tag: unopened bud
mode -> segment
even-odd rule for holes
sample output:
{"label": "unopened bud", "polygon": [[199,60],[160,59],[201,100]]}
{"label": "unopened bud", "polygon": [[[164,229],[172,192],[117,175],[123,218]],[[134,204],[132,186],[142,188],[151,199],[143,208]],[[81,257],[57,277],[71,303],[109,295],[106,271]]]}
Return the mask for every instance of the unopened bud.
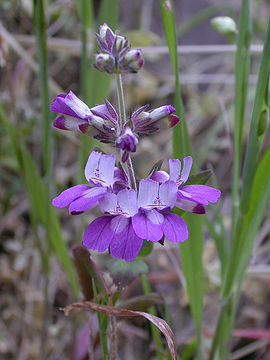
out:
{"label": "unopened bud", "polygon": [[220,16],[221,17],[216,17],[211,20],[211,23],[215,30],[222,35],[231,36],[236,34],[237,33],[237,29],[235,21],[232,18],[225,16],[224,17]]}
{"label": "unopened bud", "polygon": [[110,32],[111,30],[105,22],[104,24],[100,26],[100,30],[99,34],[102,39],[104,40],[106,37],[106,33],[109,28]]}
{"label": "unopened bud", "polygon": [[126,53],[121,62],[121,67],[125,70],[136,72],[140,69],[141,69],[144,64],[144,61],[141,50],[139,49],[134,49],[136,50],[131,50]]}
{"label": "unopened bud", "polygon": [[151,119],[151,123],[155,122],[164,118],[170,115],[176,111],[174,107],[170,105],[167,105],[160,107],[154,110],[149,114]]}
{"label": "unopened bud", "polygon": [[116,146],[120,148],[122,151],[122,161],[125,162],[128,158],[128,153],[131,152],[135,152],[136,150],[136,146],[138,143],[138,139],[136,135],[134,134],[130,128],[131,127],[126,127],[122,135],[118,138],[116,142]]}
{"label": "unopened bud", "polygon": [[115,66],[114,59],[113,57],[107,54],[100,54],[96,55],[95,67],[102,72],[113,73],[114,71]]}

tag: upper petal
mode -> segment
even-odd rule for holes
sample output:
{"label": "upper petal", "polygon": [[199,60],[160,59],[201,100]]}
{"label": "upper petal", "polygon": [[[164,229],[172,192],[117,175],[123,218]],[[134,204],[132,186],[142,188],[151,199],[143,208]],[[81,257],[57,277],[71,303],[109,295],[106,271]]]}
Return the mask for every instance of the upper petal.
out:
{"label": "upper petal", "polygon": [[139,185],[138,204],[138,208],[151,209],[155,207],[155,201],[159,196],[159,183],[150,179],[146,179],[145,181],[144,179],[140,181]]}
{"label": "upper petal", "polygon": [[66,95],[65,100],[65,104],[80,118],[84,119],[91,115],[91,113],[89,107],[81,100],[71,91]]}
{"label": "upper petal", "polygon": [[85,176],[88,181],[96,185],[103,186],[109,186],[113,185],[114,170],[115,164],[115,159],[116,161],[115,155],[104,155],[101,153],[93,151],[90,155],[87,162],[85,169]]}
{"label": "upper petal", "polygon": [[127,261],[131,261],[135,259],[141,249],[143,243],[143,239],[137,236],[132,226],[131,219],[127,219],[128,221],[123,231],[117,234],[115,233],[111,242],[110,247],[110,251],[111,255],[117,258],[121,258]]}
{"label": "upper petal", "polygon": [[125,190],[121,190],[117,195],[118,205],[124,213],[129,215],[130,217],[136,214],[137,210],[137,195],[135,190],[131,189],[123,189]]}
{"label": "upper petal", "polygon": [[76,114],[70,107],[71,106],[67,105],[65,99],[66,99],[66,95],[64,94],[58,94],[52,103],[50,107],[50,110],[54,112],[63,114],[80,119],[81,117]]}
{"label": "upper petal", "polygon": [[70,204],[70,203],[78,198],[83,195],[84,192],[91,189],[92,188],[88,185],[76,185],[64,191],[58,196],[52,200],[52,205],[56,207],[63,208]]}
{"label": "upper petal", "polygon": [[193,160],[191,156],[187,156],[189,157],[184,157],[183,162],[183,169],[180,176],[181,178],[181,184],[184,184],[187,180],[189,176],[192,166]]}
{"label": "upper petal", "polygon": [[92,250],[98,250],[99,252],[103,252],[107,249],[110,244],[111,240],[113,236],[113,232],[110,226],[110,221],[111,223],[112,217],[110,216],[103,216],[94,220],[87,228],[84,234],[83,241],[83,245]]}
{"label": "upper petal", "polygon": [[164,216],[164,220],[162,224],[162,228],[165,236],[169,241],[174,242],[183,242],[188,239],[188,229],[186,224],[185,221],[175,214],[173,213],[165,213]]}
{"label": "upper petal", "polygon": [[180,198],[192,201],[199,203],[203,205],[208,205],[208,202],[215,203],[217,202],[221,194],[220,190],[204,185],[188,185],[181,188],[178,193],[178,198]]}
{"label": "upper petal", "polygon": [[174,207],[175,202],[177,198],[177,186],[175,182],[170,180],[160,185],[159,196],[163,204],[166,205],[164,208],[170,208],[170,209]]}
{"label": "upper petal", "polygon": [[179,185],[178,183],[179,181],[181,169],[181,163],[179,159],[169,159],[169,166],[170,172],[169,170],[170,176],[170,180],[172,180],[176,182]]}

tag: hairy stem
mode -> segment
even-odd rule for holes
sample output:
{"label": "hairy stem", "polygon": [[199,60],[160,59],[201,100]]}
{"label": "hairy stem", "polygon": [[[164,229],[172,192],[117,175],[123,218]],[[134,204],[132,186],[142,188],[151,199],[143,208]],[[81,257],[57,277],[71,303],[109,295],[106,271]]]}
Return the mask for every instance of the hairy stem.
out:
{"label": "hairy stem", "polygon": [[120,123],[119,125],[121,130],[122,130],[124,125],[126,122],[126,118],[125,105],[123,88],[122,77],[120,73],[118,73],[114,76],[116,76],[117,89],[118,105],[119,111]]}

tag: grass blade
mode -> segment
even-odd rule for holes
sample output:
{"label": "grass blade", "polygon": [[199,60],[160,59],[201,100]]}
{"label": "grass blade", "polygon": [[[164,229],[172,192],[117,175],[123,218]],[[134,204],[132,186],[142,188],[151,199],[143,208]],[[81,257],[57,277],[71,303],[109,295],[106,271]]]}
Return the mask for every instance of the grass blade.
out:
{"label": "grass blade", "polygon": [[242,138],[244,121],[248,86],[248,79],[250,68],[250,56],[249,52],[251,37],[251,22],[249,0],[243,0],[241,9],[239,33],[237,43],[237,50],[235,60],[236,79],[235,80],[235,100],[234,123],[234,163],[233,178],[233,200],[232,223],[234,224],[237,215],[239,204],[239,183],[242,148]]}
{"label": "grass blade", "polygon": [[[189,239],[185,243],[180,245],[180,252],[182,263],[183,272],[186,280],[192,316],[193,316],[196,325],[198,345],[197,349],[198,357],[201,358],[201,331],[203,287],[203,273],[202,256],[203,246],[202,219],[198,216],[191,214],[186,214],[185,219],[188,225],[189,231]],[[184,107],[181,96],[181,92],[179,74],[175,21],[172,3],[168,0],[161,0],[160,5],[164,29],[169,49],[170,56],[175,78],[175,105],[177,112],[180,116],[181,120],[180,124],[174,127],[173,132],[173,157],[182,159],[183,156],[191,155],[191,144],[186,123]]]}

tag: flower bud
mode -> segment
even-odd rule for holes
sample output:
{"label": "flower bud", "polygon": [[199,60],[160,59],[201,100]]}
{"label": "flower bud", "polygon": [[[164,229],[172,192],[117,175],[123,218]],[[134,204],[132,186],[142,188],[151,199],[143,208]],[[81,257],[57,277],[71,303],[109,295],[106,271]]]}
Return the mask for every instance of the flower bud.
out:
{"label": "flower bud", "polygon": [[122,150],[122,161],[124,162],[127,160],[129,151],[130,152],[135,152],[136,150],[136,146],[138,143],[138,139],[136,135],[134,134],[130,128],[131,127],[126,127],[124,130],[123,134],[119,136],[119,137],[116,141],[116,146]]}
{"label": "flower bud", "polygon": [[120,64],[120,68],[127,71],[136,72],[144,65],[144,61],[141,50],[139,49],[135,49],[127,52],[123,58]]}
{"label": "flower bud", "polygon": [[96,60],[94,65],[99,71],[104,72],[110,73],[110,74],[114,72],[115,66],[114,58],[110,55],[106,54],[99,54],[97,55],[96,56]]}
{"label": "flower bud", "polygon": [[220,16],[221,17],[216,17],[211,20],[211,23],[215,30],[222,35],[231,36],[236,34],[237,33],[237,29],[235,21],[232,18],[225,16],[224,17]]}

